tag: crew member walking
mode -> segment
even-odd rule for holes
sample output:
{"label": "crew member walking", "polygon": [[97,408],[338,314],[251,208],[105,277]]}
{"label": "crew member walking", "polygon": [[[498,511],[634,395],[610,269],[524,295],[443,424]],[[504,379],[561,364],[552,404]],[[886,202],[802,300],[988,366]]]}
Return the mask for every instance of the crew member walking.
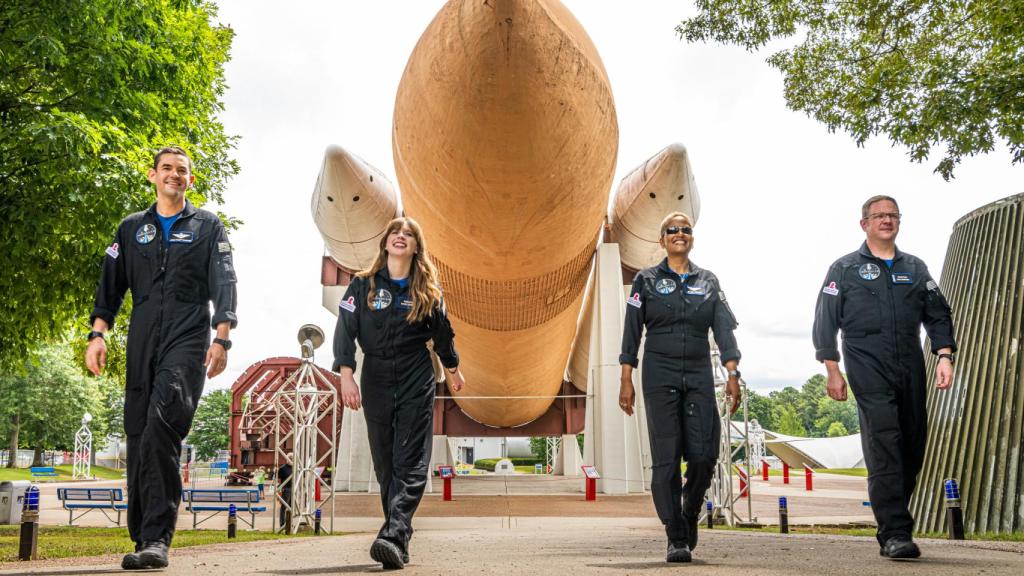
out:
{"label": "crew member walking", "polygon": [[[184,195],[195,180],[190,159],[181,147],[161,148],[147,177],[156,187],[156,202],[147,210],[130,215],[121,222],[104,258],[101,277],[90,320],[92,327],[85,356],[86,366],[98,376],[106,364],[105,334],[113,324],[126,291],[131,289],[133,302],[128,336],[124,424],[127,440],[128,529],[137,550],[123,557],[124,570],[166,567],[182,492],[179,462],[182,440],[188,433],[204,386],[204,375],[212,378],[222,372],[226,365],[230,329],[236,327],[236,276],[232,261],[231,247],[220,219],[215,214],[194,207]],[[211,346],[211,326],[217,330]],[[211,320],[210,301],[215,309]]]}
{"label": "crew member walking", "polygon": [[[619,405],[626,414],[632,414],[635,398],[632,371],[638,364],[638,350],[642,332],[646,329],[642,375],[642,383],[653,462],[651,490],[658,516],[667,529],[667,562],[689,562],[698,537],[697,518],[712,478],[719,451],[720,425],[707,331],[712,330],[728,377],[725,391],[734,413],[740,401],[738,362],[741,356],[733,332],[737,324],[716,276],[689,260],[694,238],[690,219],[685,213],[673,212],[662,221],[659,241],[667,256],[659,265],[637,272],[627,302],[622,349],[619,361],[622,366]],[[685,488],[680,473],[680,458],[687,462]]]}
{"label": "crew member walking", "polygon": [[859,250],[842,257],[831,265],[818,298],[813,331],[816,359],[825,363],[828,375],[827,394],[838,402],[847,400],[846,381],[840,371],[837,331],[842,330],[846,372],[858,406],[864,457],[868,473],[868,491],[877,524],[877,536],[882,556],[897,559],[920,557],[919,547],[912,541],[913,520],[908,508],[922,466],[927,435],[926,378],[920,335],[922,323],[930,339],[932,352],[939,355],[935,375],[935,387],[946,390],[952,382],[955,341],[950,308],[922,260],[900,251],[895,244],[902,218],[896,201],[888,196],[874,196],[863,203],[860,224],[867,237]]}
{"label": "crew member walking", "polygon": [[[433,340],[433,348],[445,369],[445,376],[453,390],[459,391],[464,383],[454,342],[454,334],[443,303],[437,271],[428,255],[420,226],[410,218],[396,218],[389,223],[373,266],[355,276],[342,299],[334,339],[334,371],[340,371],[342,400],[346,407],[356,410],[364,406],[371,454],[380,490],[385,520],[370,550],[371,557],[388,569],[402,568],[409,561],[408,548],[413,531],[411,521],[425,490],[431,449],[435,377],[427,342]],[[354,380],[356,341],[365,355],[359,387]]]}

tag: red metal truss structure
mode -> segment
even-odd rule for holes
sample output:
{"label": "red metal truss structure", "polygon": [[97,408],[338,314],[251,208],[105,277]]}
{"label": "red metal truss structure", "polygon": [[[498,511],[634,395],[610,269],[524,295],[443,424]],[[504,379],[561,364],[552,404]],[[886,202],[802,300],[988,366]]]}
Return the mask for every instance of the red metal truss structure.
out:
{"label": "red metal truss structure", "polygon": [[[277,415],[274,396],[285,389],[285,384],[292,388],[295,382],[288,379],[300,368],[301,360],[293,357],[273,357],[257,362],[250,367],[232,384],[230,466],[238,471],[252,471],[261,465],[272,472],[274,465],[275,419]],[[320,366],[313,366],[323,379],[315,379],[318,388],[323,388],[328,382],[340,396],[340,383],[338,375]],[[328,417],[318,423],[322,437],[332,434],[333,423]],[[317,446],[318,454],[328,452],[328,443],[321,438]],[[337,430],[341,427],[342,411],[338,410],[335,417]],[[282,446],[284,452],[291,451],[291,446]],[[282,430],[282,438],[289,430]],[[287,417],[280,422],[288,422]]]}

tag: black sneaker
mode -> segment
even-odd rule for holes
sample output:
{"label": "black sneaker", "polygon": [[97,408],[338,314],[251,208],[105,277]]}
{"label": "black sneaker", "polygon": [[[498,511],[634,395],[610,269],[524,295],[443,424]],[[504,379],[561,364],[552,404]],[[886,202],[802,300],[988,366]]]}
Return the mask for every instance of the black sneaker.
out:
{"label": "black sneaker", "polygon": [[688,547],[691,552],[696,548],[698,541],[699,534],[698,533],[699,524],[697,516],[683,516],[686,523],[687,531],[687,539]]}
{"label": "black sneaker", "polygon": [[410,560],[408,552],[404,551],[401,553],[401,557],[403,564],[409,564]]}
{"label": "black sneaker", "polygon": [[921,555],[919,547],[907,536],[894,536],[886,541],[880,550],[880,555],[892,559],[913,559],[917,558]]}
{"label": "black sneaker", "polygon": [[668,543],[667,550],[666,562],[673,563],[686,563],[691,562],[692,556],[689,548],[686,542],[680,541],[674,541],[670,540]]}
{"label": "black sneaker", "polygon": [[135,552],[124,555],[121,564],[122,569],[127,570],[138,570],[143,568],[142,564],[137,552]]}
{"label": "black sneaker", "polygon": [[164,542],[158,541],[144,543],[143,548],[137,553],[140,563],[140,568],[144,569],[155,568],[164,568],[168,566],[168,546]]}
{"label": "black sneaker", "polygon": [[372,559],[382,564],[385,570],[400,569],[404,568],[403,556],[402,552],[397,545],[382,538],[376,538],[371,546],[370,553]]}

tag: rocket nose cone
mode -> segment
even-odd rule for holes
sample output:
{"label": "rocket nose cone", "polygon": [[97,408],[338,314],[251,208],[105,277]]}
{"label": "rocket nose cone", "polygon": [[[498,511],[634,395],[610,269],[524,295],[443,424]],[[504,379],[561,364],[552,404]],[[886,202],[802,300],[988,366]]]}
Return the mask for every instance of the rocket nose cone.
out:
{"label": "rocket nose cone", "polygon": [[663,152],[666,158],[670,158],[679,161],[687,161],[687,154],[688,154],[686,146],[678,142],[667,145]]}

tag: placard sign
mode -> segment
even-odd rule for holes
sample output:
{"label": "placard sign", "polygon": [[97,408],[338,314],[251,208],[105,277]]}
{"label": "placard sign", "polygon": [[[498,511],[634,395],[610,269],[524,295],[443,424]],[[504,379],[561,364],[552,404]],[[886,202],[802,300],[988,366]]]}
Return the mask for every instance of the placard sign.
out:
{"label": "placard sign", "polygon": [[442,465],[438,467],[439,476],[444,479],[452,478],[455,474],[454,470],[452,466]]}
{"label": "placard sign", "polygon": [[600,479],[600,476],[595,466],[588,465],[584,465],[580,467],[588,479]]}

